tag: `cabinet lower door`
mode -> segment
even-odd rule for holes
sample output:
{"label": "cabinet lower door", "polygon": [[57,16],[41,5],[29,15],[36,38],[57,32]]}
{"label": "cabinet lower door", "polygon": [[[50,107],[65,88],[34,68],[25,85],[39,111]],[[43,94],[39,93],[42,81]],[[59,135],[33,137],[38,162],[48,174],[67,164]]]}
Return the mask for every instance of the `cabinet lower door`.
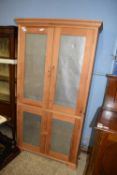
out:
{"label": "cabinet lower door", "polygon": [[18,128],[18,143],[21,148],[31,151],[38,152],[42,151],[42,153],[44,149],[43,146],[43,134],[44,118],[43,112],[40,110],[39,109],[28,106],[20,106],[18,112],[18,124],[17,122]]}
{"label": "cabinet lower door", "polygon": [[74,134],[75,130],[75,118],[69,117],[64,115],[56,114],[55,114],[50,115],[48,118],[48,130],[49,136],[47,140],[48,140],[47,148],[46,151],[48,155],[60,160],[67,161],[71,160],[70,159],[71,152],[73,147]]}

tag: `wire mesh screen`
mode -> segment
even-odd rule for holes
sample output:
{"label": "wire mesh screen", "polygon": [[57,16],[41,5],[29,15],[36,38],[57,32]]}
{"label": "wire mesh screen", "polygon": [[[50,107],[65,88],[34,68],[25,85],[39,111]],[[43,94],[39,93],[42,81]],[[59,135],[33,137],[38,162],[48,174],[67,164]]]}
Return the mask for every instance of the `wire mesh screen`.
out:
{"label": "wire mesh screen", "polygon": [[27,112],[24,112],[23,115],[23,142],[29,144],[36,146],[39,146],[40,144],[40,140],[41,124],[41,116],[31,113]]}
{"label": "wire mesh screen", "polygon": [[77,93],[79,86],[80,77],[82,66],[84,54],[85,44],[86,37],[74,36],[61,36],[60,46],[59,55],[58,69],[57,76],[57,81],[55,95],[55,99],[54,103],[59,105],[68,106],[74,108],[75,108],[76,104]]}
{"label": "wire mesh screen", "polygon": [[74,125],[71,123],[64,121],[59,120],[57,119],[53,119],[52,122],[52,130],[51,145],[51,150],[57,152],[62,153],[66,155],[69,155],[70,148],[70,144],[71,142],[72,136]]}
{"label": "wire mesh screen", "polygon": [[37,100],[41,101],[43,97],[44,78],[45,66],[46,48],[46,44],[47,36],[43,34],[26,34],[26,42],[25,65],[25,74],[24,91],[24,95],[25,97],[30,99]]}

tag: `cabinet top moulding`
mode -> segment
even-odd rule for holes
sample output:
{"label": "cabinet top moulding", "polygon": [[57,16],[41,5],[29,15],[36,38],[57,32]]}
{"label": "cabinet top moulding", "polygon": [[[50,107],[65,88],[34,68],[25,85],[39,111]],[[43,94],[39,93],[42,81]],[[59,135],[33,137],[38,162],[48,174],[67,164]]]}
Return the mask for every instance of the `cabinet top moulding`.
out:
{"label": "cabinet top moulding", "polygon": [[103,27],[103,25],[102,21],[87,20],[73,19],[55,19],[39,18],[18,18],[20,19],[16,19],[16,22],[21,25],[29,26],[33,27],[31,26],[36,26],[34,27],[42,25],[47,26],[69,26],[70,28],[70,26],[74,27],[72,26],[76,27],[89,28],[97,29],[101,31]]}

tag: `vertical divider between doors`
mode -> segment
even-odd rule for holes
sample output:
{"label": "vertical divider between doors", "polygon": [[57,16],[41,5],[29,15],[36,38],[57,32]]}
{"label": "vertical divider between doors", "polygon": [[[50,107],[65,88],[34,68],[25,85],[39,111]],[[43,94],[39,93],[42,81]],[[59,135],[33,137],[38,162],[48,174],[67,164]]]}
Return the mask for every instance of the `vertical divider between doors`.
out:
{"label": "vertical divider between doors", "polygon": [[52,60],[53,46],[54,28],[50,27],[52,28],[48,28],[47,37],[48,35],[47,44],[46,57],[45,68],[45,72],[44,87],[44,92],[43,103],[43,107],[44,109],[48,108],[49,104],[49,93],[51,76],[52,76],[51,73],[52,69],[51,71],[52,64]]}
{"label": "vertical divider between doors", "polygon": [[45,153],[45,149],[46,137],[46,120],[45,113],[43,110],[42,114],[43,112],[42,116],[43,114],[42,118],[41,131],[41,140],[40,151],[43,153]]}
{"label": "vertical divider between doors", "polygon": [[47,133],[48,133],[46,138],[45,149],[45,153],[48,154],[49,154],[50,147],[51,141],[51,137],[52,123],[52,112],[47,112]]}
{"label": "vertical divider between doors", "polygon": [[50,113],[49,113],[45,110],[49,108],[50,89],[51,87],[52,68],[52,63],[53,47],[54,30],[54,26],[53,28],[52,26],[48,28],[48,34],[47,45],[46,56],[45,71],[44,88],[43,106],[43,120],[42,137],[42,143],[41,152],[45,154],[47,154],[49,148],[48,148],[49,146],[48,145],[50,137],[50,121],[49,123],[50,119]]}
{"label": "vertical divider between doors", "polygon": [[53,47],[53,55],[52,60],[51,75],[52,75],[51,78],[50,92],[49,95],[50,93],[49,100],[49,107],[51,110],[54,102],[54,98],[56,86],[57,69],[58,63],[58,58],[59,46],[60,36],[61,28],[57,28],[59,27],[55,28],[54,34]]}

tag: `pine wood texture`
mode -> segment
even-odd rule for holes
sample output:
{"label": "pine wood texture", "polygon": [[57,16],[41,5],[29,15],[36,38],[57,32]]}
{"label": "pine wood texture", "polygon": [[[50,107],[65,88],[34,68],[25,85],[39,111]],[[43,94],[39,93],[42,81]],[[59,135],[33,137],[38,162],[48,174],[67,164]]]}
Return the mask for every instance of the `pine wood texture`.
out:
{"label": "pine wood texture", "polygon": [[88,28],[97,29],[101,31],[103,27],[102,23],[101,21],[87,20],[70,19],[49,19],[41,18],[43,19],[39,18],[41,19],[35,18],[36,19],[32,18],[33,19],[29,18],[20,18],[16,19],[16,22],[20,25],[25,26],[23,25],[35,27],[40,26],[62,26],[69,27],[69,26],[81,28]]}
{"label": "pine wood texture", "polygon": [[[42,154],[48,157],[65,162],[71,166],[75,167],[77,163],[77,159],[79,148],[83,124],[88,96],[90,86],[91,76],[93,68],[95,54],[99,31],[103,30],[102,29],[102,22],[98,21],[76,20],[54,19],[15,19],[19,26],[18,61],[18,84],[17,88],[18,102],[18,112],[17,116],[18,128],[18,143],[21,148],[24,149]],[[62,35],[69,36],[74,36],[84,37],[86,40],[85,46],[84,48],[83,65],[81,69],[79,88],[77,90],[76,103],[75,107],[60,105],[56,104],[55,99],[55,93],[56,89],[59,60],[60,41]],[[46,34],[47,38],[45,58],[44,86],[43,91],[43,100],[36,100],[29,98],[24,97],[24,84],[25,80],[24,76],[25,68],[25,40],[26,34]],[[27,145],[23,143],[23,138],[22,134],[23,130],[23,111],[28,111],[32,113],[40,114],[39,110],[42,111],[41,118],[42,116],[41,139],[41,145],[38,150],[36,146],[34,151],[34,145]],[[54,151],[51,149],[53,129],[52,131],[53,120],[57,120],[58,122],[62,123],[66,122],[69,126],[73,126],[73,128],[70,146],[70,150],[67,155],[63,153],[58,151]]]}

